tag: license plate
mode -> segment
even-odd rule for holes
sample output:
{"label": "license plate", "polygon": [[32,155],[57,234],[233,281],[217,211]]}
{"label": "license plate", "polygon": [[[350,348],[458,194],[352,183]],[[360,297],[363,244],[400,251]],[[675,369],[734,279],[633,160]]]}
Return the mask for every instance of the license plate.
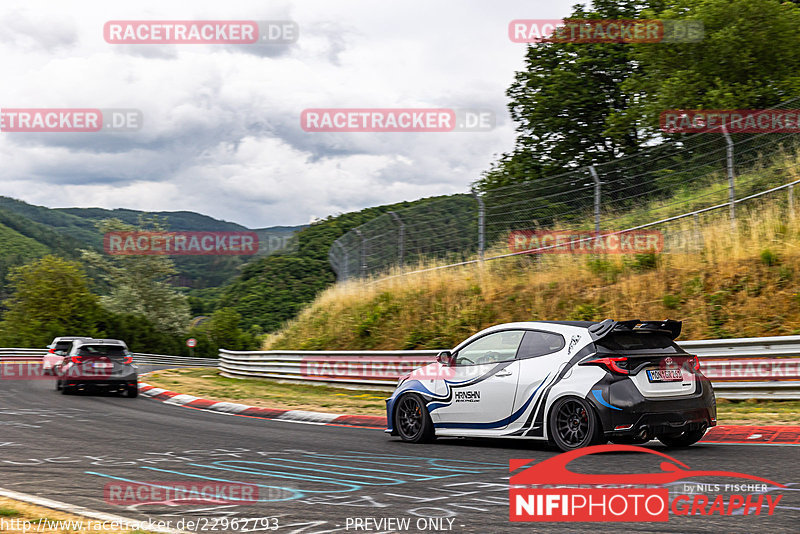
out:
{"label": "license plate", "polygon": [[93,368],[101,368],[105,369],[112,368],[114,364],[110,363],[93,363]]}
{"label": "license plate", "polygon": [[672,370],[647,370],[647,377],[650,382],[667,382],[682,381],[683,377],[680,369],[676,369]]}

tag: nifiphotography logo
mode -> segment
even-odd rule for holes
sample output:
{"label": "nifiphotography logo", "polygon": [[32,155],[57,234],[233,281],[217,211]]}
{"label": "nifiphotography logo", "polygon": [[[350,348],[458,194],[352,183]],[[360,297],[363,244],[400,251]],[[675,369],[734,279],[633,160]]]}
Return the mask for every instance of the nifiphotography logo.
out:
{"label": "nifiphotography logo", "polygon": [[[659,451],[630,445],[598,445],[564,453],[526,468],[534,460],[514,459],[510,461],[510,472],[525,468],[510,477],[510,522],[668,522],[671,516],[691,516],[772,515],[783,496],[766,493],[784,485],[765,478],[732,471],[693,470],[687,465]],[[578,473],[567,468],[568,464],[584,456],[611,452],[643,453],[656,456],[660,460],[659,471],[646,473],[600,474]],[[699,478],[727,478],[730,482],[720,483],[676,482]]]}

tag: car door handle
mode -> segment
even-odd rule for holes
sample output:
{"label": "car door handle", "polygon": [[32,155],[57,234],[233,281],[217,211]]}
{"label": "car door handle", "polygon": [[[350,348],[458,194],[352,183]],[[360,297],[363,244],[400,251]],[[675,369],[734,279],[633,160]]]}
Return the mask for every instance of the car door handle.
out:
{"label": "car door handle", "polygon": [[512,376],[512,371],[502,370],[495,374],[495,376],[500,377]]}

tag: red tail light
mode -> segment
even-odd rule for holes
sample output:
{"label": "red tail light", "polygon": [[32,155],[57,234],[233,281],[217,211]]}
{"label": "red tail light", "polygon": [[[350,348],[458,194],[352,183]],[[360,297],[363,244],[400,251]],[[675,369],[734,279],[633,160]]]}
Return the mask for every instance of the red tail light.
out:
{"label": "red tail light", "polygon": [[73,355],[71,358],[72,362],[76,364],[81,363],[83,357],[80,355]]}
{"label": "red tail light", "polygon": [[582,365],[598,365],[603,367],[612,372],[625,375],[629,374],[629,370],[623,367],[627,367],[628,357],[605,357],[603,358],[597,358],[582,363]]}
{"label": "red tail light", "polygon": [[695,371],[701,371],[701,368],[699,358],[697,355],[694,355],[689,361]]}
{"label": "red tail light", "polygon": [[55,352],[55,348],[50,348],[48,352],[51,354],[54,354]]}
{"label": "red tail light", "polygon": [[133,359],[131,355],[127,355],[123,358],[122,363],[125,364],[131,364],[133,361]]}

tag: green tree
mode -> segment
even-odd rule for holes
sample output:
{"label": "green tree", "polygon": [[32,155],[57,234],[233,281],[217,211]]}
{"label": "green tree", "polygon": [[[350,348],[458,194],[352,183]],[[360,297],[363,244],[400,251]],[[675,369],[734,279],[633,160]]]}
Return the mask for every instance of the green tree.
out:
{"label": "green tree", "polygon": [[253,350],[258,348],[258,341],[252,334],[242,331],[239,325],[241,321],[241,316],[234,308],[225,307],[215,311],[208,320],[190,330],[189,336],[197,339],[198,343],[195,349],[196,355],[206,357],[217,357],[219,348],[233,350]]}
{"label": "green tree", "polygon": [[772,106],[800,95],[800,7],[793,3],[770,0],[669,0],[662,6],[644,10],[642,15],[646,18],[702,20],[705,36],[698,43],[652,44],[631,44],[631,60],[640,65],[623,84],[626,97],[633,105],[615,111],[609,121],[612,131],[629,131],[635,128],[657,136],[660,112],[670,109],[758,109]]}
{"label": "green tree", "polygon": [[49,255],[31,263],[14,269],[9,277],[11,295],[5,304],[7,310],[0,325],[0,339],[4,346],[33,347],[43,347],[57,336],[72,335],[95,336],[98,332],[96,324],[104,314],[97,297],[90,292],[87,278],[78,263]]}
{"label": "green tree", "polygon": [[[168,282],[177,272],[171,259],[166,256],[104,256],[94,251],[83,251],[83,259],[89,265],[109,284],[109,293],[101,298],[102,305],[112,313],[137,315],[144,317],[161,331],[179,335],[187,330],[190,318],[190,310],[186,296],[179,292]],[[116,219],[109,219],[99,223],[98,227],[102,233],[114,231],[164,231],[157,219],[141,219],[139,229]]]}
{"label": "green tree", "polygon": [[[609,117],[631,105],[630,95],[623,90],[623,82],[638,71],[638,65],[630,56],[630,45],[614,43],[543,42],[528,45],[524,70],[516,73],[514,81],[507,91],[509,112],[517,125],[518,134],[514,151],[501,156],[476,184],[481,191],[558,173],[572,168],[610,160],[637,150],[640,145],[636,130],[617,128],[612,136],[607,131]],[[596,0],[591,10],[581,5],[574,6],[570,19],[636,19],[647,2],[631,0]]]}

